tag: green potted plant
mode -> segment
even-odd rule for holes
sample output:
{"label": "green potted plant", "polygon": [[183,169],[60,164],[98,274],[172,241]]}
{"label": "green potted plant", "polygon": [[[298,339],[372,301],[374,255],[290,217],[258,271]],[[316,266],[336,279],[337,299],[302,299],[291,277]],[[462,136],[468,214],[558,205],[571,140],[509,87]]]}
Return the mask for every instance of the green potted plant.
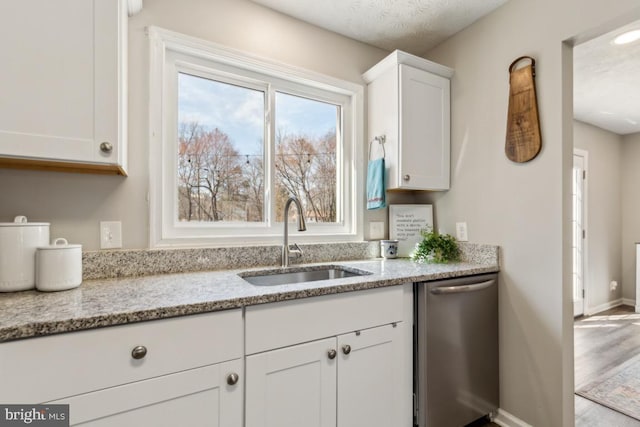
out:
{"label": "green potted plant", "polygon": [[444,263],[460,261],[460,250],[456,239],[452,236],[448,234],[442,234],[438,233],[432,229],[426,229],[421,231],[423,240],[417,244],[410,256],[413,261],[421,263]]}

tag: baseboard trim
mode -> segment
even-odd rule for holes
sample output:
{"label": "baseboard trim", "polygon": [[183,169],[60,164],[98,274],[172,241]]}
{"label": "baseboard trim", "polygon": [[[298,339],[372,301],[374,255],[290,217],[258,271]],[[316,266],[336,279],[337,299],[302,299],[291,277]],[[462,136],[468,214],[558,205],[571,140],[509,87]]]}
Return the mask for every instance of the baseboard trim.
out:
{"label": "baseboard trim", "polygon": [[614,300],[589,308],[585,314],[589,316],[620,306],[624,304],[623,300],[624,299],[621,298]]}
{"label": "baseboard trim", "polygon": [[510,413],[500,408],[499,407],[497,417],[493,421],[497,424],[503,427],[533,427],[527,423]]}
{"label": "baseboard trim", "polygon": [[635,299],[623,298],[622,300],[622,304],[628,306],[635,307],[635,308],[637,312],[639,307],[640,306],[636,305],[636,301]]}

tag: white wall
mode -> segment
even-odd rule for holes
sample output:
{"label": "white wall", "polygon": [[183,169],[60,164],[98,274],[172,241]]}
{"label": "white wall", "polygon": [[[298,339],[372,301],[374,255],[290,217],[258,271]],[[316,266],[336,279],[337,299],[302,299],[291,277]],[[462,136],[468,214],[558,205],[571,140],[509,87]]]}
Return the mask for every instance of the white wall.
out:
{"label": "white wall", "polygon": [[622,137],[623,154],[622,167],[622,259],[623,295],[624,299],[637,300],[635,270],[636,266],[635,253],[635,243],[640,241],[640,133],[629,135]]}
{"label": "white wall", "polygon": [[[574,424],[573,395],[573,347],[571,290],[570,177],[572,154],[572,67],[571,50],[562,42],[575,36],[592,37],[639,18],[638,1],[624,0],[609,2],[574,0],[511,0],[495,12],[454,36],[428,53],[427,58],[456,69],[452,84],[452,189],[445,194],[433,196],[441,226],[452,232],[456,221],[467,221],[470,241],[499,244],[502,250],[500,308],[500,364],[501,408],[535,426],[569,426]],[[536,78],[543,144],[541,154],[529,163],[521,164],[511,163],[504,154],[508,93],[508,66],[515,58],[527,54],[537,59]]]}
{"label": "white wall", "polygon": [[[574,121],[574,147],[588,151],[587,224],[587,273],[585,280],[587,299],[587,313],[591,313],[594,308],[622,298],[622,289],[626,286],[622,279],[622,201],[621,197],[622,189],[621,177],[623,172],[622,163],[623,156],[621,136],[579,121]],[[618,281],[619,287],[613,292],[609,290],[609,283],[613,280]]]}
{"label": "white wall", "polygon": [[[385,56],[388,52],[306,24],[245,0],[145,0],[143,11],[129,20],[129,178],[117,177],[0,169],[0,221],[8,221],[18,214],[26,215],[32,220],[52,222],[52,236],[65,236],[70,242],[83,244],[85,249],[97,249],[99,245],[99,220],[121,220],[123,227],[123,243],[126,248],[144,248],[148,246],[148,213],[146,197],[148,189],[148,43],[143,28],[153,25],[198,37],[285,63],[362,84],[361,74]],[[384,217],[384,212],[375,212],[373,216]]]}

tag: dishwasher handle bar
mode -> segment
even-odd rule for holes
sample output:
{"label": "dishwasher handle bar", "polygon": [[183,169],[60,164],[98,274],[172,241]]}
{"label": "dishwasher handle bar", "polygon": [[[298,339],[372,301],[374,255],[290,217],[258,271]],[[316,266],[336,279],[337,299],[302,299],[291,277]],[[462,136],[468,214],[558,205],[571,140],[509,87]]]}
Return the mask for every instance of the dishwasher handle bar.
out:
{"label": "dishwasher handle bar", "polygon": [[495,284],[495,279],[490,280],[478,283],[466,285],[452,286],[443,286],[435,287],[430,290],[431,293],[437,295],[452,294],[469,292],[478,291],[488,288]]}

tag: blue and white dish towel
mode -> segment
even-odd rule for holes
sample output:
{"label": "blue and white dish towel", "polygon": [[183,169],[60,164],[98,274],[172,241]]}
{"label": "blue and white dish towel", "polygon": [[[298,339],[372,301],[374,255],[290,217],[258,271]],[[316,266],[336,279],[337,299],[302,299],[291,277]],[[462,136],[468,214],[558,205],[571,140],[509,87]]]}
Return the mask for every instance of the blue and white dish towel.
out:
{"label": "blue and white dish towel", "polygon": [[367,210],[373,210],[383,208],[386,206],[385,197],[385,162],[383,157],[375,160],[370,160],[368,163],[367,178]]}

